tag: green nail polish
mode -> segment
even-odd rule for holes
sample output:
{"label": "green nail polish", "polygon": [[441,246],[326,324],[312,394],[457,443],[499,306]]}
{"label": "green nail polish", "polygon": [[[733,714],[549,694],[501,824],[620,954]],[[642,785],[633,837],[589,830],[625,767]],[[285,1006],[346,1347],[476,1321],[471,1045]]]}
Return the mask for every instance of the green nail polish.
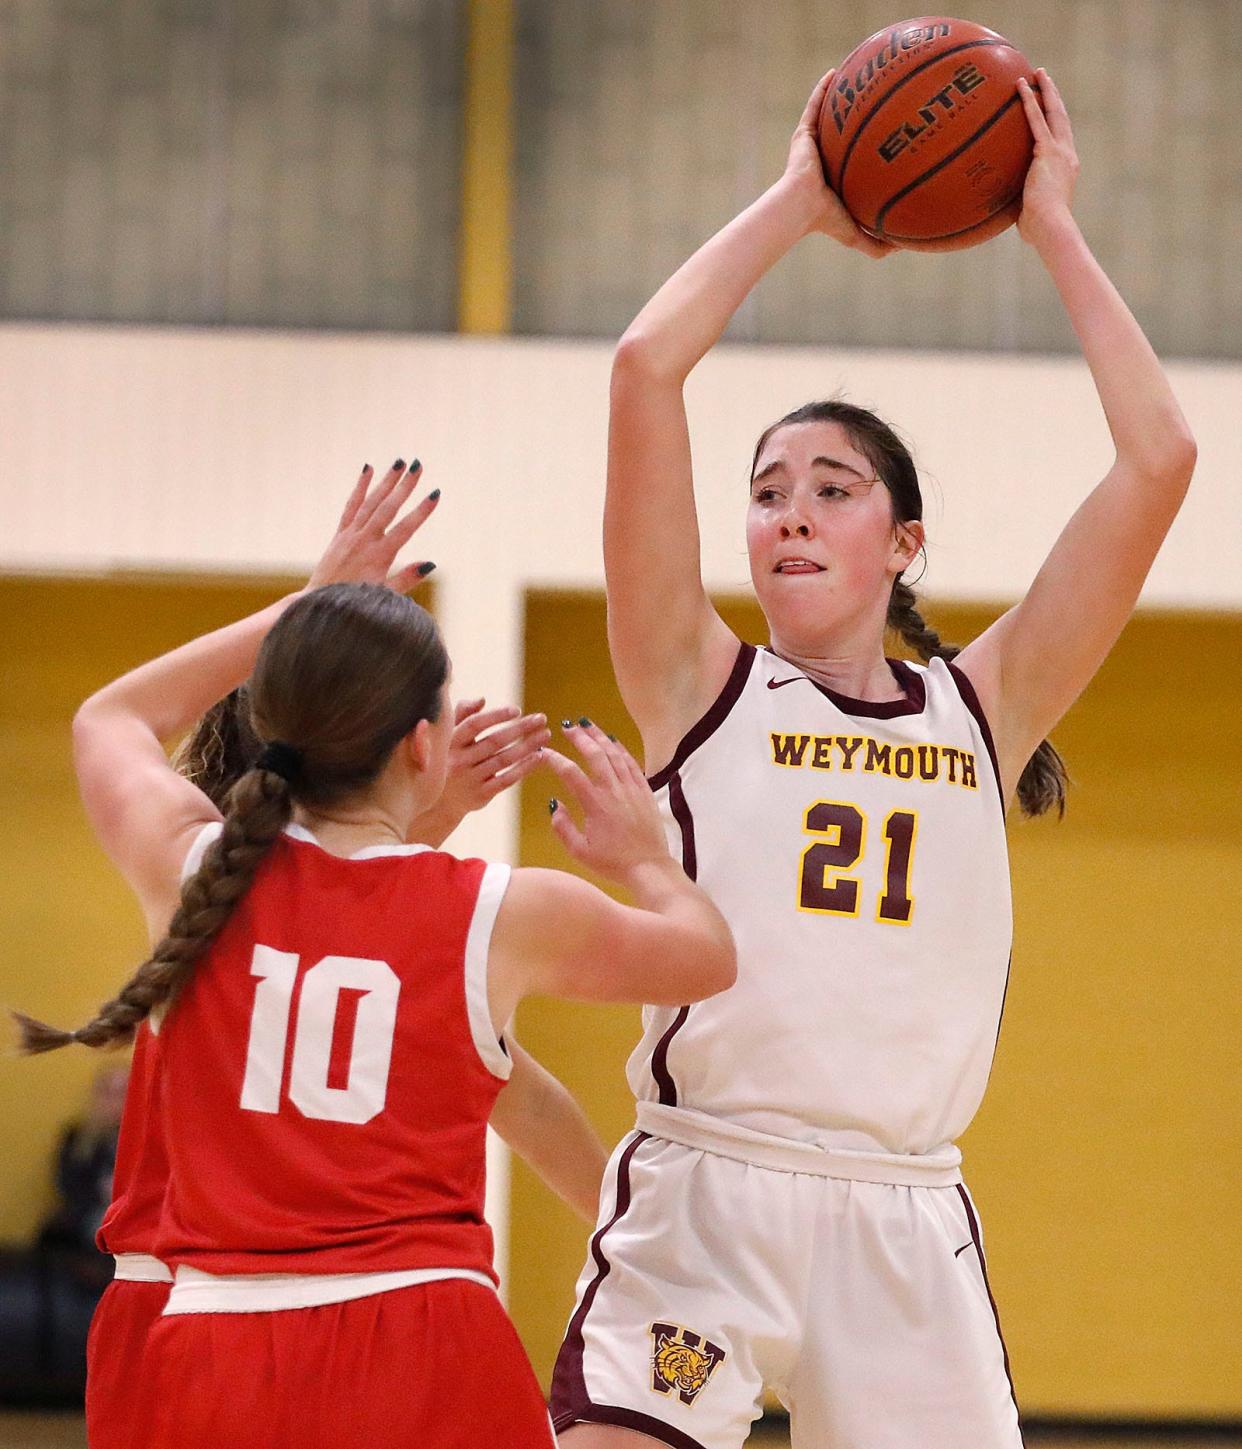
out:
{"label": "green nail polish", "polygon": [[436,566],[434,562],[428,561],[419,565],[416,571],[420,577],[425,577],[435,570]]}
{"label": "green nail polish", "polygon": [[554,815],[558,807],[558,801],[555,797],[549,798],[549,811],[550,815]]}
{"label": "green nail polish", "polygon": [[430,501],[435,501],[439,499],[441,495],[441,489],[437,488],[432,490],[428,497]]}
{"label": "green nail polish", "polygon": [[587,728],[591,726],[592,722],[587,716],[581,716],[578,722],[579,726],[583,728]]}
{"label": "green nail polish", "polygon": [[618,742],[617,737],[612,734],[608,734],[607,737],[610,741],[615,743]]}

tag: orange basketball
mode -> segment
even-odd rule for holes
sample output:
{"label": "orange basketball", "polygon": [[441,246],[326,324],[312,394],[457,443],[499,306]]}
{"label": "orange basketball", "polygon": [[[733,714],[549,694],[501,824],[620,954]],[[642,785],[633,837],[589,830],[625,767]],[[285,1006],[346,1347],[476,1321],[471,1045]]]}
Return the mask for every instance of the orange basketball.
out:
{"label": "orange basketball", "polygon": [[946,17],[925,16],[902,21],[868,38],[839,65],[819,116],[819,144],[827,179],[857,223],[873,235],[916,250],[951,250],[972,246],[999,233],[1015,221],[1034,146],[1016,82],[1023,75],[1034,85],[1034,72],[1025,57],[997,33],[973,23]]}

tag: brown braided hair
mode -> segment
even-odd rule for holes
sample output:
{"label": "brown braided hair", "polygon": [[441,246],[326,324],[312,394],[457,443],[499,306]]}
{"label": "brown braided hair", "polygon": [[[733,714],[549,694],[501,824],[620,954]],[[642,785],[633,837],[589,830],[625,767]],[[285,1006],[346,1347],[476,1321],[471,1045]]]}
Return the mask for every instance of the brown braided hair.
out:
{"label": "brown braided hair", "polygon": [[[890,426],[870,411],[838,399],[811,402],[799,407],[765,429],[755,447],[751,469],[752,479],[763,449],[773,434],[783,426],[814,422],[835,423],[842,427],[852,443],[866,457],[888,489],[894,522],[898,525],[923,519],[923,505],[917,470],[906,444]],[[1034,818],[1055,808],[1060,819],[1065,813],[1068,776],[1064,760],[1049,739],[1040,743],[1023,770],[1017,786],[1018,805],[1023,815]],[[922,617],[913,588],[899,576],[894,582],[887,612],[887,627],[902,638],[924,663],[936,657],[949,662],[960,652],[960,646],[945,644]]]}
{"label": "brown braided hair", "polygon": [[175,996],[253,881],[262,860],[291,817],[294,802],[328,806],[363,790],[378,777],[399,741],[423,719],[438,720],[449,659],[432,618],[418,604],[379,585],[339,584],[317,589],[293,603],[264,640],[249,689],[251,721],[257,742],[279,742],[297,752],[301,762],[292,782],[259,761],[245,769],[228,794],[221,834],[205,851],[201,865],[182,885],[179,905],[162,940],[117,995],[77,1031],[63,1032],[16,1012],[23,1052],[40,1053],[76,1042],[99,1048],[128,1043],[142,1019]]}
{"label": "brown braided hair", "polygon": [[201,790],[223,814],[230,790],[257,759],[262,746],[251,725],[248,689],[243,685],[212,706],[200,718],[175,751],[172,760],[173,768]]}

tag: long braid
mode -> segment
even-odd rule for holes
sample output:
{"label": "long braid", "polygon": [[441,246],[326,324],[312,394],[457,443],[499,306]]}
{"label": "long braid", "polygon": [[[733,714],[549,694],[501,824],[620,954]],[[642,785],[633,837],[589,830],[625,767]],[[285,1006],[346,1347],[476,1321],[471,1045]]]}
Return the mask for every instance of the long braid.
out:
{"label": "long braid", "polygon": [[239,778],[230,796],[221,834],[207,849],[199,869],[183,883],[179,905],[164,937],[117,995],[101,1007],[93,1019],[73,1032],[60,1031],[23,1014],[13,1013],[20,1030],[19,1050],[34,1055],[77,1042],[98,1049],[128,1044],[140,1022],[183,987],[196,964],[227,921],[235,905],[248,890],[265,855],[291,817],[292,803],[288,782],[271,771],[254,768]]}
{"label": "long braid", "polygon": [[[1017,794],[1019,807],[1025,816],[1034,817],[1056,808],[1059,817],[1064,817],[1068,779],[1068,773],[1063,759],[1050,740],[1044,739],[1027,763],[1018,781]],[[913,589],[899,578],[894,585],[888,609],[887,623],[925,663],[936,657],[949,662],[960,653],[960,646],[943,644],[937,632],[922,618]]]}

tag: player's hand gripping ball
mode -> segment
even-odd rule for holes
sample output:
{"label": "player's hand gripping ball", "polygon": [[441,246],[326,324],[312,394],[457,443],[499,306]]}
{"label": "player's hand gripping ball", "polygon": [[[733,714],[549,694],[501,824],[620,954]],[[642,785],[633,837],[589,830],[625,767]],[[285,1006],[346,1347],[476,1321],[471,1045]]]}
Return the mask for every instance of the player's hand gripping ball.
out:
{"label": "player's hand gripping ball", "polygon": [[998,34],[979,25],[946,17],[924,16],[897,23],[863,41],[837,68],[820,112],[818,137],[826,178],[858,225],[874,236],[913,250],[955,250],[986,241],[1014,223],[1021,208],[1023,187],[1034,144],[1017,85],[1019,76],[1034,84],[1034,72],[1025,57]]}

